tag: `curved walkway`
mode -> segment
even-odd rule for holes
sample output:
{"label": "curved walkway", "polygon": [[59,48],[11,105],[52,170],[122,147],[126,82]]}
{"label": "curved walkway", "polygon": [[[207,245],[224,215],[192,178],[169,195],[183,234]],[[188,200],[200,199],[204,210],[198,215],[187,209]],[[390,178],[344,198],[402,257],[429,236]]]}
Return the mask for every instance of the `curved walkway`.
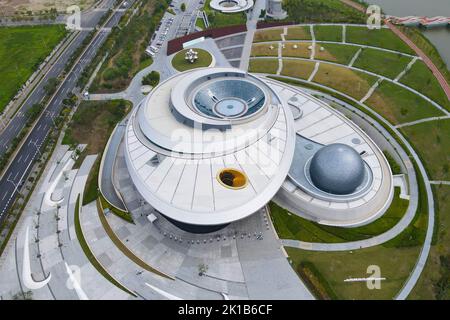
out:
{"label": "curved walkway", "polygon": [[[395,298],[401,300],[406,299],[418,280],[428,257],[432,240],[435,220],[434,200],[430,182],[426,171],[419,157],[406,138],[392,125],[385,119],[366,105],[354,99],[331,88],[321,85],[318,86],[340,94],[353,101],[365,109],[377,119],[392,130],[406,147],[411,154],[418,167],[421,174],[424,180],[428,204],[428,222],[425,240],[418,259],[414,268],[408,279],[401,290]],[[352,250],[369,247],[381,244],[395,237],[394,232],[389,232],[395,229],[398,235],[406,226],[402,223],[403,229],[397,228],[400,222],[395,227],[383,234],[367,240],[337,244],[323,244],[302,242],[293,240],[281,240],[282,244],[286,246],[290,246],[307,250],[330,251],[341,251]],[[308,83],[308,81],[290,77],[284,77],[284,78],[298,81]],[[362,112],[352,106],[352,109],[359,114]],[[382,126],[375,122],[374,124],[384,129]],[[331,99],[338,100],[336,99],[331,97]]]}
{"label": "curved walkway", "polygon": [[[450,112],[433,100],[423,94],[412,88],[404,84],[376,73],[355,67],[337,63],[323,60],[319,60],[307,58],[297,57],[284,57],[281,59],[288,60],[294,60],[309,61],[313,63],[321,63],[333,65],[340,67],[342,67],[356,71],[364,73],[368,75],[376,77],[384,81],[387,81],[397,85],[419,96],[429,102],[447,116],[450,116]],[[252,59],[276,59],[276,56],[261,56],[259,57],[252,57]]]}
{"label": "curved walkway", "polygon": [[390,22],[386,20],[386,25],[400,38],[414,50],[417,54],[424,62],[433,73],[439,83],[446,94],[448,99],[450,100],[450,86],[447,81],[443,75],[428,56],[404,34],[396,27]]}
{"label": "curved walkway", "polygon": [[114,184],[113,177],[115,161],[118,148],[126,128],[126,124],[122,120],[115,128],[109,139],[104,151],[103,156],[101,160],[99,176],[99,189],[103,196],[109,204],[123,211],[128,211],[118,191]]}

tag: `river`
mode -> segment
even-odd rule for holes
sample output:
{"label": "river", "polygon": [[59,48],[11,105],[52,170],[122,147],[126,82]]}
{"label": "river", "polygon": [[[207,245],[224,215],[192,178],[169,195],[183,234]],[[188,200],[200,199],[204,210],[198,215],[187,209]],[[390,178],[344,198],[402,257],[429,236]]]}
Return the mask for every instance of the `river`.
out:
{"label": "river", "polygon": [[[450,0],[367,0],[368,3],[380,5],[384,12],[389,15],[400,16],[426,16],[430,17],[437,16],[445,16],[450,17]],[[450,70],[450,28],[438,27],[440,28],[432,28],[423,31],[424,35],[435,45]]]}

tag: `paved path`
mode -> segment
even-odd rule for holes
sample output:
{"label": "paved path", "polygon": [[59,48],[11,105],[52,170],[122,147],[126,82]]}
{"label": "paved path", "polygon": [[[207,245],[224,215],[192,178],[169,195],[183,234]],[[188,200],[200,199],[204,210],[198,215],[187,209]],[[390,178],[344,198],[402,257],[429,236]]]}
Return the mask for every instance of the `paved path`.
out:
{"label": "paved path", "polygon": [[450,181],[430,181],[430,184],[439,185],[450,185]]}
{"label": "paved path", "polygon": [[[412,49],[416,52],[416,53],[424,62],[433,73],[439,83],[446,94],[448,99],[450,100],[450,86],[445,77],[428,56],[412,41],[400,30],[388,20],[385,20],[385,24],[400,38]],[[351,0],[342,0],[340,1],[362,12],[366,12],[366,8],[362,5],[355,2]]]}
{"label": "paved path", "polygon": [[446,94],[448,99],[450,100],[450,86],[444,76],[441,72],[435,65],[432,61],[415,43],[411,41],[408,37],[389,21],[385,21],[386,25],[399,37],[415,51],[416,53],[424,62],[433,73],[442,88]]}
{"label": "paved path", "polygon": [[442,116],[440,117],[432,117],[418,120],[406,123],[400,124],[395,126],[396,128],[400,128],[404,127],[418,124],[431,121],[436,121],[441,120],[450,119],[450,116]]}
{"label": "paved path", "polygon": [[[450,116],[450,112],[433,100],[429,98],[423,94],[412,88],[404,84],[399,82],[395,82],[395,81],[382,75],[369,71],[355,67],[341,64],[334,62],[318,60],[306,58],[298,57],[285,57],[282,59],[289,60],[299,60],[306,61],[319,62],[323,64],[328,64],[346,68],[364,73],[371,76],[376,77],[380,79],[388,81],[397,85],[411,92],[427,101],[439,110],[445,115]],[[262,56],[258,57],[254,57],[251,59],[272,59],[277,58],[272,56]]]}
{"label": "paved path", "polygon": [[115,162],[117,151],[121,141],[126,128],[126,123],[123,121],[117,125],[109,139],[104,151],[101,161],[99,176],[100,174],[100,183],[99,187],[100,191],[108,202],[112,205],[121,210],[128,211],[122,199],[115,186],[113,178],[114,176],[114,170]]}
{"label": "paved path", "polygon": [[[378,121],[373,124],[381,130],[385,130],[378,122],[381,122],[392,130],[406,147],[416,163],[423,178],[425,183],[425,188],[428,204],[428,221],[425,239],[419,257],[413,270],[401,290],[396,297],[396,299],[403,300],[407,298],[417,282],[425,266],[429,253],[433,236],[433,232],[435,223],[435,217],[434,200],[430,181],[426,171],[419,157],[406,138],[392,125],[384,118],[369,107],[357,101],[351,97],[339,92],[342,95],[359,105],[372,115]],[[312,250],[321,249],[321,251],[330,250],[347,250],[358,249],[357,245],[370,246],[369,244],[376,245],[372,238],[361,242],[350,242],[348,247],[343,244],[323,244],[319,245],[309,243],[287,240],[283,240],[285,245],[296,247],[306,247],[303,249]],[[378,240],[387,240],[386,233],[382,235],[378,236]],[[321,85],[318,86],[337,93],[337,91],[331,88]],[[290,78],[302,82],[308,83],[307,81],[295,78]],[[356,113],[361,114],[361,111],[352,107]],[[389,232],[402,223],[403,219],[392,229],[387,232]],[[407,168],[412,169],[412,165],[410,162]],[[402,147],[397,150],[402,153]],[[411,191],[411,200],[413,200],[413,195]],[[342,100],[338,102],[342,105]],[[334,99],[332,96],[328,98]],[[311,249],[307,249],[308,245]],[[391,236],[393,235],[391,231]]]}

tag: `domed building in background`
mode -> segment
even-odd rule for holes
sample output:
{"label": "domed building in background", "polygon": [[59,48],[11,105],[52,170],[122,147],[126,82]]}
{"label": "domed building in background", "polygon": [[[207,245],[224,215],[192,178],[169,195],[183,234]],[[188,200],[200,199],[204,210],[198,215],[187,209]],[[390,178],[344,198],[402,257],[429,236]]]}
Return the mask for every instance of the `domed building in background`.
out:
{"label": "domed building in background", "polygon": [[389,166],[383,154],[369,137],[349,120],[323,102],[300,90],[270,79],[232,68],[203,68],[180,73],[159,84],[133,111],[128,120],[121,148],[129,177],[142,199],[168,220],[182,229],[208,232],[245,218],[262,208],[273,199],[293,212],[320,223],[335,225],[358,225],[373,220],[385,211],[392,198],[393,184]]}

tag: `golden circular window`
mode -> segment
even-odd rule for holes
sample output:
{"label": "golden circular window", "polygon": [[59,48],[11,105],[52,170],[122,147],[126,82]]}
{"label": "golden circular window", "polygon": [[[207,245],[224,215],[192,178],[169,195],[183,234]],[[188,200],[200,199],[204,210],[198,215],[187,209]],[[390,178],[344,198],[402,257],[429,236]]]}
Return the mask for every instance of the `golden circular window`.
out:
{"label": "golden circular window", "polygon": [[236,169],[230,168],[226,168],[222,170],[217,174],[217,180],[225,187],[232,189],[240,189],[244,188],[248,184],[248,180],[246,175],[241,171]]}

